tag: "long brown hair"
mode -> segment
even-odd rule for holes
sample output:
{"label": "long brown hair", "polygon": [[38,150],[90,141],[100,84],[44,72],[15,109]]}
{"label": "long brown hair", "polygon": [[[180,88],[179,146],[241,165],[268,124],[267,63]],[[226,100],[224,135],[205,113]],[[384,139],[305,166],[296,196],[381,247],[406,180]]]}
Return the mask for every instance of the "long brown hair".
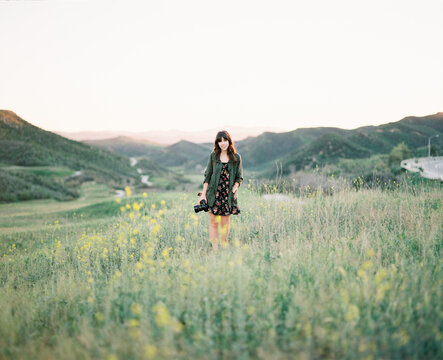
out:
{"label": "long brown hair", "polygon": [[229,141],[229,145],[227,151],[228,155],[232,163],[238,162],[235,155],[236,151],[234,143],[229,134],[226,130],[222,130],[217,133],[214,143],[214,151],[216,155],[216,158],[220,158],[221,149],[218,144],[218,142],[222,140],[223,138]]}

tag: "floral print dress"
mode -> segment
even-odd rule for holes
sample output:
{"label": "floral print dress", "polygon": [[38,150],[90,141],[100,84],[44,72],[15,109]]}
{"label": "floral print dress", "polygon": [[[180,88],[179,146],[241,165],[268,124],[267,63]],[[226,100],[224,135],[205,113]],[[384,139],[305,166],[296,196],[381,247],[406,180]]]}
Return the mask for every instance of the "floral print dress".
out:
{"label": "floral print dress", "polygon": [[236,206],[232,206],[232,209],[229,208],[228,198],[229,188],[229,179],[228,162],[222,163],[223,167],[220,176],[220,178],[216,193],[215,201],[213,206],[209,210],[212,214],[217,215],[222,215],[224,216],[234,214],[232,215],[237,215],[240,213],[240,209]]}

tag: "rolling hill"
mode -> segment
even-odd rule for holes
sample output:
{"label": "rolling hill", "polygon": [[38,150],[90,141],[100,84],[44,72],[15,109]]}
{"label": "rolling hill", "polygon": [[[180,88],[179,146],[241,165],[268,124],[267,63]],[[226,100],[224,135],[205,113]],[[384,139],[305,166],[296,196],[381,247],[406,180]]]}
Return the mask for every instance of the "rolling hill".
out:
{"label": "rolling hill", "polygon": [[[171,188],[184,179],[167,167],[182,167],[186,170],[202,169],[206,164],[207,156],[212,149],[212,143],[203,143],[199,144],[183,140],[168,146],[164,146],[147,141],[124,137],[80,143],[41,129],[32,125],[10,111],[1,110],[0,115],[0,185],[17,196],[10,196],[8,201],[31,198],[50,197],[61,199],[69,199],[79,195],[75,192],[75,185],[86,180],[93,180],[106,183],[115,187],[120,187],[140,179],[135,168],[130,166],[127,156],[139,157],[139,167],[157,179],[171,179]],[[242,154],[244,170],[255,172],[258,178],[273,178],[276,174],[274,161],[280,163],[282,175],[289,175],[299,170],[332,165],[339,163],[345,164],[345,171],[353,166],[352,161],[359,161],[368,168],[375,162],[379,167],[385,157],[399,142],[405,142],[413,156],[425,152],[428,137],[439,134],[439,138],[433,140],[439,149],[443,149],[443,112],[432,115],[421,117],[410,116],[398,121],[376,126],[367,126],[349,130],[331,127],[303,128],[281,133],[265,132],[258,136],[236,141],[236,148]],[[30,168],[42,168],[41,172],[24,171]],[[373,159],[364,163],[363,159]],[[69,177],[65,171],[71,172]]]}
{"label": "rolling hill", "polygon": [[86,140],[82,141],[82,142],[91,146],[101,148],[119,154],[130,157],[149,156],[153,156],[159,153],[165,145],[160,144],[145,140],[136,139],[129,137],[123,136],[101,140]]}
{"label": "rolling hill", "polygon": [[113,152],[127,156],[139,157],[140,156],[150,159],[151,163],[154,162],[163,166],[191,166],[193,167],[197,164],[201,163],[203,159],[207,159],[207,155],[212,149],[212,145],[204,144],[197,144],[189,141],[183,140],[168,146],[160,145],[136,139],[123,137],[104,140],[83,141],[86,143],[96,147],[113,151]]}
{"label": "rolling hill", "polygon": [[[137,175],[136,170],[131,167],[126,157],[104,150],[95,148],[88,145],[67,139],[53,133],[41,129],[27,122],[11,111],[0,110],[0,162],[2,166],[2,189],[14,190],[20,192],[19,188],[26,189],[28,196],[17,195],[17,199],[26,198],[35,198],[37,193],[45,194],[44,197],[51,197],[55,188],[66,196],[60,194],[60,198],[76,197],[76,192],[69,188],[85,179],[106,183],[111,186],[120,187],[133,182]],[[27,167],[43,166],[50,167],[61,167],[71,169],[73,174],[77,171],[75,182],[72,178],[62,179],[55,177],[46,179],[39,184],[37,179],[42,177],[35,174],[31,176],[20,170],[11,171],[11,167],[16,165]],[[36,184],[46,189],[37,192]],[[70,187],[66,181],[70,180]],[[62,192],[60,186],[65,187]],[[3,197],[0,201],[7,201]],[[16,184],[22,183],[20,187]]]}
{"label": "rolling hill", "polygon": [[301,128],[289,132],[277,133],[266,132],[256,137],[250,137],[242,141],[236,142],[236,147],[244,159],[244,166],[253,169],[261,170],[275,160],[279,160],[311,143],[314,140],[328,133],[344,136],[347,134],[347,130],[336,128],[325,127],[323,128]]}
{"label": "rolling hill", "polygon": [[189,167],[202,162],[202,159],[207,159],[207,155],[212,151],[212,146],[208,146],[204,144],[196,144],[189,141],[183,140],[176,143],[163,148],[161,152],[157,156],[156,161],[167,166],[178,166],[182,165],[186,167]]}
{"label": "rolling hill", "polygon": [[440,143],[440,148],[443,138],[443,112],[423,117],[407,117],[399,121],[377,126],[368,126],[350,130],[334,128],[317,128],[299,129],[286,133],[265,133],[255,138],[249,138],[237,143],[237,148],[242,155],[245,169],[259,170],[258,176],[268,178],[275,176],[276,170],[273,161],[277,161],[282,164],[282,172],[284,176],[301,169],[335,163],[339,159],[362,159],[377,155],[388,154],[399,143],[403,142],[410,148],[412,155],[417,154],[427,145],[428,137],[439,133],[439,140],[433,143]]}
{"label": "rolling hill", "polygon": [[[443,136],[443,113],[421,117],[410,116],[398,121],[376,126],[367,126],[349,130],[331,127],[301,128],[292,131],[279,133],[265,132],[258,136],[236,141],[236,148],[242,155],[244,169],[255,172],[260,177],[272,177],[275,172],[275,162],[282,163],[282,174],[289,174],[300,169],[336,163],[338,159],[362,159],[378,155],[388,154],[397,145],[401,142],[405,142],[413,154],[423,152],[423,147],[427,145],[428,136],[441,134],[440,143]],[[201,167],[205,166],[208,153],[212,150],[212,143],[204,143],[198,144],[187,141],[181,141],[174,144],[160,148],[150,148],[148,158],[166,166],[184,166],[189,169],[193,168],[197,165]],[[128,154],[126,146],[136,149],[139,145],[139,141],[131,139],[132,145],[122,144],[117,140],[113,150],[121,154]],[[98,146],[104,146],[104,143],[93,142]],[[136,155],[136,150],[131,153]]]}
{"label": "rolling hill", "polygon": [[283,175],[287,175],[291,172],[304,169],[305,167],[312,168],[318,166],[322,166],[333,161],[337,161],[338,159],[363,158],[368,157],[374,154],[374,152],[361,146],[356,143],[349,140],[345,137],[340,136],[335,133],[327,133],[316,139],[302,149],[296,151],[292,154],[283,162],[282,167]]}

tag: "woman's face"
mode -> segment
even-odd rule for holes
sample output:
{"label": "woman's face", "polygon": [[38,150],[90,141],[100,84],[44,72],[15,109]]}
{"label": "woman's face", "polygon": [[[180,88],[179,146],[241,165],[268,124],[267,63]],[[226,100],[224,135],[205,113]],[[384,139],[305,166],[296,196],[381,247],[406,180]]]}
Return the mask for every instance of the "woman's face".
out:
{"label": "woman's face", "polygon": [[218,142],[219,147],[223,150],[227,150],[229,146],[229,141],[226,139],[222,138],[221,141]]}

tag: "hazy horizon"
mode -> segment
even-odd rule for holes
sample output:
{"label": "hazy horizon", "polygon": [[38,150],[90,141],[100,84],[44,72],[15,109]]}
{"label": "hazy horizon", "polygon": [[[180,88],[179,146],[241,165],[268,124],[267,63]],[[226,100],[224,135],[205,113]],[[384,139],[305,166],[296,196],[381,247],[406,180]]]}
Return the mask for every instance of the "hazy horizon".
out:
{"label": "hazy horizon", "polygon": [[407,116],[427,116],[443,110],[443,50],[441,46],[443,4],[440,0],[423,2],[394,0],[363,3],[348,0],[330,1],[321,0],[307,3],[296,1],[227,1],[220,3],[201,1],[112,1],[0,1],[0,31],[6,55],[0,58],[0,109],[11,110],[27,121],[46,130],[57,132],[124,131],[134,132],[157,131],[197,131],[223,127],[274,128],[282,132],[304,127],[336,127],[348,129],[397,121]]}

